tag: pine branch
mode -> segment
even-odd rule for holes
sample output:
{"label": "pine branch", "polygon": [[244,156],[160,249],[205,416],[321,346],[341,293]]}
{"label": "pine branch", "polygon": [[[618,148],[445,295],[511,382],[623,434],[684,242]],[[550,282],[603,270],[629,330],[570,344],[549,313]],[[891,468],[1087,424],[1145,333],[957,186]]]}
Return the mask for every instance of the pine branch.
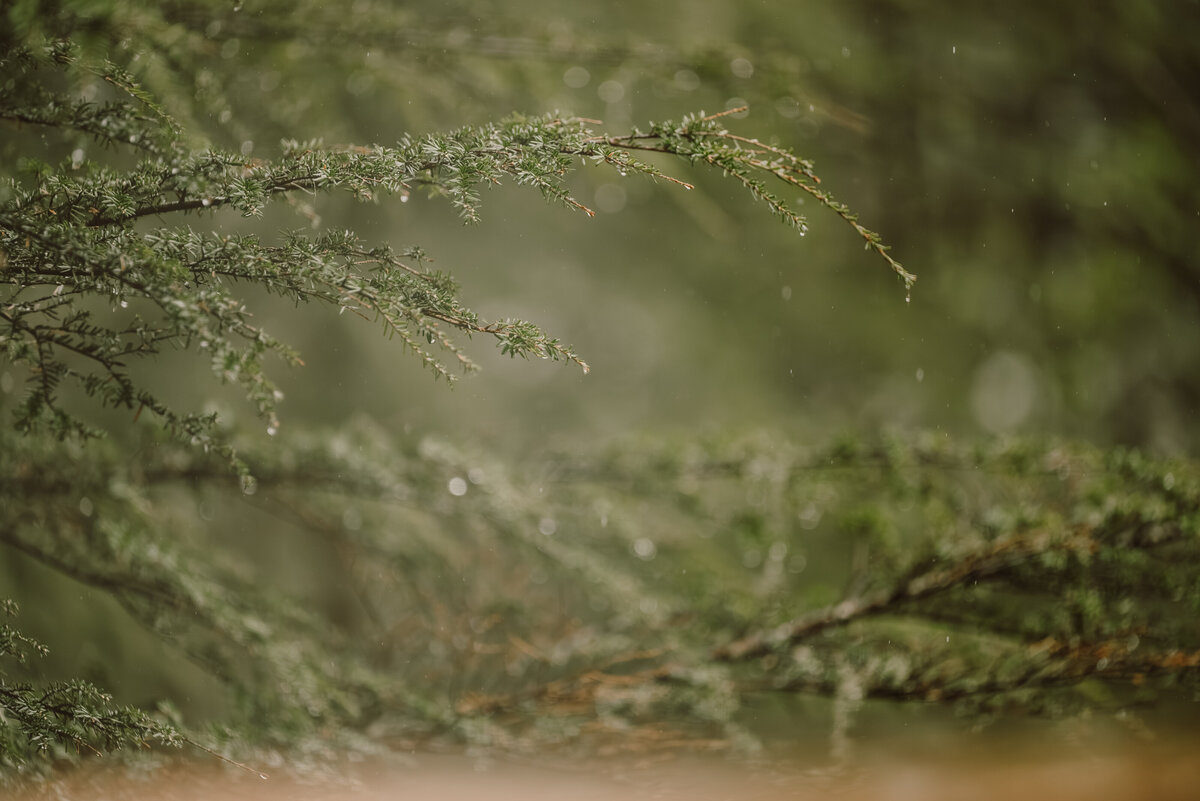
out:
{"label": "pine branch", "polygon": [[[21,764],[35,756],[44,756],[53,748],[66,748],[99,756],[102,751],[129,747],[146,748],[153,744],[178,747],[186,741],[175,729],[136,709],[115,705],[111,696],[102,692],[90,683],[78,680],[56,682],[40,687],[24,683],[9,683],[0,671],[0,725],[5,734],[0,743],[0,757],[10,764]],[[11,657],[24,664],[29,653],[42,657],[49,651],[39,643],[21,634],[6,623],[0,625],[0,658]],[[0,607],[9,618],[17,615],[17,605],[10,600],[2,599]]]}
{"label": "pine branch", "polygon": [[[990,542],[979,548],[954,556],[948,566],[912,570],[912,575],[903,577],[891,588],[859,598],[849,598],[835,605],[810,612],[772,629],[753,633],[713,650],[713,658],[719,661],[744,661],[802,642],[818,633],[879,615],[921,615],[911,604],[954,590],[1000,578],[1034,560],[1054,560],[1059,555],[1068,558],[1087,558],[1126,531],[1127,519],[1122,513],[1100,525],[1079,525],[1066,529],[1025,531]],[[1140,531],[1126,538],[1128,546],[1151,549],[1196,537],[1180,520]]]}
{"label": "pine branch", "polygon": [[[508,180],[534,187],[548,199],[592,214],[563,188],[566,176],[583,160],[666,180],[688,189],[690,185],[631,155],[636,151],[653,151],[712,165],[738,180],[780,217],[803,232],[807,224],[785,202],[766,191],[757,174],[773,175],[816,192],[811,165],[787,151],[732,134],[718,125],[724,115],[706,115],[655,126],[651,134],[596,135],[589,119],[515,116],[503,122],[401,141],[399,147],[326,147],[318,143],[287,143],[280,159],[265,162],[215,150],[156,155],[125,174],[88,164],[78,171],[43,170],[0,209],[0,248],[8,260],[3,282],[13,288],[0,313],[10,359],[33,370],[31,389],[18,413],[18,425],[27,432],[45,424],[59,434],[95,435],[95,431],[64,411],[57,401],[59,385],[66,378],[106,405],[153,412],[178,438],[223,451],[239,471],[246,471],[230,448],[213,436],[213,419],[175,412],[129,379],[125,360],[157,355],[166,345],[208,350],[215,375],[240,385],[272,432],[279,427],[275,409],[281,396],[264,371],[262,357],[271,352],[296,366],[300,357],[254,324],[232,285],[248,281],[299,303],[313,301],[375,321],[387,335],[397,337],[438,377],[454,380],[437,351],[445,352],[465,372],[475,367],[446,330],[489,335],[506,355],[576,362],[586,373],[589,367],[572,348],[521,320],[482,321],[457,300],[457,287],[448,276],[427,271],[417,248],[396,256],[388,247],[368,247],[347,231],[309,238],[293,233],[277,246],[248,236],[202,235],[183,228],[159,228],[139,235],[130,225],[138,219],[233,208],[245,215],[259,215],[267,204],[298,191],[318,193],[342,189],[365,201],[421,188],[446,197],[468,222],[479,218],[478,188]],[[93,295],[116,301],[113,311],[141,301],[157,311],[155,319],[121,327],[99,324],[75,305]],[[149,104],[128,79],[113,79],[133,96]],[[908,286],[913,278],[879,249]],[[822,194],[824,204],[846,218],[846,211]],[[91,369],[63,360],[69,352]]]}
{"label": "pine branch", "polygon": [[906,290],[910,290],[917,279],[889,254],[879,235],[862,226],[851,211],[818,186],[820,180],[814,172],[812,163],[798,157],[789,150],[734,134],[718,125],[721,118],[748,110],[740,107],[715,114],[687,117],[677,127],[673,122],[654,125],[650,133],[637,132],[624,136],[602,136],[595,140],[628,151],[637,150],[670,154],[717,167],[743,185],[756,199],[766,203],[772,212],[803,235],[807,230],[807,221],[781,199],[769,192],[756,175],[771,176],[794,188],[804,191],[844,220],[864,239],[865,246],[883,258],[902,281]]}
{"label": "pine branch", "polygon": [[[950,703],[973,700],[1003,704],[1006,697],[1021,694],[1032,696],[1036,693],[1073,687],[1087,680],[1098,680],[1138,687],[1155,678],[1172,677],[1182,681],[1200,674],[1200,651],[1156,651],[1144,648],[1135,652],[1128,647],[1129,637],[1105,642],[1070,645],[1047,639],[1029,647],[1022,668],[986,671],[981,675],[947,675],[935,658],[922,667],[914,666],[905,678],[898,681],[887,675],[869,675],[863,691],[866,698],[899,702],[927,702]],[[738,688],[749,693],[768,692],[804,693],[835,697],[839,694],[839,683],[832,677],[800,676],[741,682]]]}

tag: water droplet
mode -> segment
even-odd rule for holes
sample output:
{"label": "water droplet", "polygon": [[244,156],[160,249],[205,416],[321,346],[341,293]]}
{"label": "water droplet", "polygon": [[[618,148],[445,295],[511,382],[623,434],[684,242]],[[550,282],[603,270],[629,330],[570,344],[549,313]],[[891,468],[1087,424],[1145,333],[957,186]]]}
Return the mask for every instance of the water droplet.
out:
{"label": "water droplet", "polygon": [[466,494],[468,487],[467,481],[461,477],[455,476],[448,481],[448,490],[452,495],[460,497]]}
{"label": "water droplet", "polygon": [[782,117],[789,119],[797,117],[800,113],[800,108],[799,103],[794,97],[788,96],[783,96],[776,100],[774,105],[777,113]]}
{"label": "water droplet", "polygon": [[607,103],[617,103],[625,96],[625,87],[619,82],[615,80],[606,80],[597,89],[597,93],[601,100]]}
{"label": "water droplet", "polygon": [[267,436],[275,436],[277,432],[277,426],[271,425],[266,428]]}
{"label": "water droplet", "polygon": [[557,523],[553,518],[545,517],[538,522],[538,531],[545,536],[551,536],[557,532]]}
{"label": "water droplet", "polygon": [[738,78],[747,79],[753,75],[754,69],[753,64],[746,58],[739,57],[732,60],[730,67],[731,72]]}
{"label": "water droplet", "polygon": [[640,558],[644,560],[648,560],[653,559],[656,554],[657,549],[655,543],[648,538],[643,537],[636,539],[632,546],[635,554]]}
{"label": "water droplet", "polygon": [[814,504],[810,503],[807,507],[799,512],[797,516],[802,528],[806,530],[812,530],[816,528],[820,522],[822,517],[822,511]]}
{"label": "water droplet", "polygon": [[585,68],[581,66],[573,66],[566,70],[563,76],[563,80],[564,84],[571,88],[576,89],[582,88],[588,84],[590,80],[590,72]]}
{"label": "water droplet", "polygon": [[204,207],[208,207],[212,205],[212,200],[208,198],[203,198],[201,201],[201,205]]}

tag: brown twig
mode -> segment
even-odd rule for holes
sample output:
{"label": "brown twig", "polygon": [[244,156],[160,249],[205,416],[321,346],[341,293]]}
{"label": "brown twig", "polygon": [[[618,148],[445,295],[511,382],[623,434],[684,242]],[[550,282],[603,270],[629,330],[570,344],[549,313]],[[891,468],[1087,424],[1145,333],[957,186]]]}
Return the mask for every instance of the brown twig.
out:
{"label": "brown twig", "polygon": [[858,598],[851,598],[796,618],[772,629],[753,633],[715,649],[711,655],[718,661],[741,661],[763,655],[777,648],[797,643],[823,630],[846,625],[853,621],[895,611],[901,604],[929,597],[970,581],[984,579],[1024,561],[1032,556],[1050,551],[1092,551],[1097,547],[1091,527],[1081,525],[1064,532],[1041,530],[1018,533],[995,541],[976,551],[965,555],[947,567],[928,569],[901,581],[894,587]]}

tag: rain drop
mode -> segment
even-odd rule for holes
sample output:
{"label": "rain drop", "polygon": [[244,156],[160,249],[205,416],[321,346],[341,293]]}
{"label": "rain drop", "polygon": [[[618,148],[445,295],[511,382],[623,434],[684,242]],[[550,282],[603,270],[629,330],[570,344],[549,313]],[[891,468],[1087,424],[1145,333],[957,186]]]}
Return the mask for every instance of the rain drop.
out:
{"label": "rain drop", "polygon": [[653,541],[648,538],[643,537],[636,540],[632,546],[635,554],[640,558],[644,560],[648,560],[653,559],[656,554],[657,549]]}
{"label": "rain drop", "polygon": [[573,66],[566,70],[563,77],[564,84],[571,88],[578,89],[587,85],[591,77],[589,71],[585,68],[581,66]]}
{"label": "rain drop", "polygon": [[619,82],[615,80],[606,80],[597,89],[597,93],[600,98],[607,103],[615,103],[620,101],[625,95],[625,87]]}
{"label": "rain drop", "polygon": [[745,79],[749,78],[753,75],[754,69],[753,64],[747,59],[740,57],[733,59],[730,65],[731,72],[737,77]]}

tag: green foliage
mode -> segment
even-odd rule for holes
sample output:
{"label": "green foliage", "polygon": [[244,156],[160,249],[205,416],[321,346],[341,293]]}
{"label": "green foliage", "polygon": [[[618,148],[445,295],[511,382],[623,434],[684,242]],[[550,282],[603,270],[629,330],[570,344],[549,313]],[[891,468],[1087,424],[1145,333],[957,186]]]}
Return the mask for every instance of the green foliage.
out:
{"label": "green foliage", "polygon": [[[420,191],[445,197],[468,223],[479,219],[480,189],[508,181],[538,189],[546,198],[594,215],[565,189],[565,175],[586,162],[689,186],[632,155],[635,151],[660,153],[718,167],[802,233],[806,222],[756,176],[773,176],[808,192],[853,224],[886,257],[876,238],[819,189],[811,165],[786,151],[735,135],[722,126],[724,115],[697,115],[622,137],[594,132],[591,121],[557,116],[523,117],[400,141],[397,146],[334,146],[286,141],[275,160],[188,143],[177,123],[129,71],[107,60],[97,66],[70,39],[14,43],[1,62],[0,119],[57,132],[65,142],[84,142],[56,164],[25,158],[0,195],[0,249],[4,286],[0,338],[8,364],[28,371],[26,398],[14,409],[17,437],[5,449],[3,543],[78,581],[109,591],[131,616],[178,647],[234,690],[245,720],[270,721],[259,737],[287,743],[322,725],[366,724],[385,708],[429,723],[445,717],[436,704],[389,683],[320,634],[322,626],[283,602],[250,593],[247,580],[206,560],[177,536],[164,537],[146,490],[185,471],[197,480],[218,481],[219,468],[141,465],[137,474],[125,474],[110,453],[75,441],[100,434],[74,406],[84,400],[157,418],[170,438],[237,467],[245,494],[274,478],[268,469],[252,477],[212,414],[180,413],[137,379],[130,365],[172,349],[201,351],[218,379],[238,386],[275,435],[281,393],[263,371],[269,353],[300,366],[300,356],[257,324],[237,289],[251,285],[294,302],[331,306],[377,322],[440,377],[455,378],[442,353],[466,370],[475,367],[446,331],[489,334],[509,356],[563,359],[588,367],[571,349],[524,320],[484,321],[460,303],[453,278],[430,269],[421,249],[368,245],[350,231],[285,233],[276,241],[183,225],[147,227],[139,221],[189,214],[208,219],[224,208],[256,218],[273,202],[343,190],[362,202]],[[71,682],[35,691],[26,685],[5,687],[5,707],[18,724],[4,751],[10,762],[53,744],[116,746],[178,737],[140,713],[118,709],[89,683]],[[623,587],[619,572],[580,554],[570,558],[587,574]],[[6,655],[22,656],[34,643],[6,626]],[[83,493],[76,514],[59,513],[62,493]],[[64,15],[53,20],[64,38],[83,21]],[[91,78],[116,97],[97,104]],[[36,16],[16,19],[18,32],[35,26]],[[88,154],[91,147],[116,151],[102,160]],[[129,8],[111,7],[113,25]],[[907,284],[913,278],[888,257]],[[315,210],[301,206],[316,229]]]}
{"label": "green foliage", "polygon": [[[0,749],[0,764],[6,771],[26,769],[46,758],[72,759],[83,753],[94,754],[127,747],[146,748],[152,745],[179,746],[184,742],[173,728],[134,708],[114,704],[112,697],[86,681],[72,680],[36,687],[26,683],[9,683],[5,669],[0,668]],[[24,666],[31,656],[40,657],[47,653],[45,646],[23,635],[6,621],[0,624],[0,660],[12,660]],[[17,616],[17,605],[9,599],[0,599],[0,609],[8,619]]]}
{"label": "green foliage", "polygon": [[[835,751],[852,712],[871,700],[953,703],[974,722],[1005,712],[1120,712],[1200,690],[1198,549],[1200,484],[1195,463],[1049,441],[995,441],[965,448],[941,436],[844,437],[815,450],[786,435],[627,439],[524,462],[463,450],[434,436],[401,438],[363,418],[333,431],[280,431],[281,391],[266,371],[272,357],[298,368],[301,356],[252,314],[269,294],[296,306],[316,325],[346,310],[375,324],[440,379],[476,369],[458,338],[485,335],[506,355],[587,364],[572,348],[523,319],[485,319],[462,303],[458,283],[416,245],[397,247],[322,225],[320,204],[336,192],[368,204],[442,198],[468,223],[480,221],[488,188],[510,183],[591,217],[570,179],[586,168],[651,179],[682,195],[693,186],[665,167],[712,169],[802,236],[801,197],[842,218],[910,291],[914,278],[790,148],[730,130],[740,105],[612,134],[594,120],[562,114],[518,115],[367,147],[288,139],[273,153],[239,119],[237,81],[278,79],[296,54],[332,46],[356,87],[439,53],[433,36],[373,67],[345,45],[393,45],[406,11],[362,2],[349,22],[322,3],[262,4],[267,20],[218,5],[113,3],[20,3],[6,9],[0,104],[11,162],[0,190],[0,339],[5,365],[26,380],[13,430],[0,436],[0,547],[112,597],[133,620],[219,681],[231,713],[188,734],[115,702],[88,682],[0,682],[0,758],[10,767],[41,757],[156,743],[292,749],[413,747],[440,737],[526,751],[572,742],[641,751],[679,740],[750,752],[776,735],[747,714],[761,700],[803,695],[835,701]],[[266,439],[159,392],[144,365],[190,352],[205,358],[216,381],[236,386],[262,421]],[[599,52],[580,33],[576,51],[672,71],[681,57],[707,78],[729,70],[727,50],[650,57],[633,47]],[[36,679],[37,642],[7,623],[0,625],[0,659]],[[305,108],[293,93],[261,91],[261,125],[299,128]],[[271,237],[243,224],[291,212],[301,224]],[[247,41],[262,47],[251,69],[236,57]],[[440,42],[487,51],[469,33]],[[767,56],[784,83],[797,72]]]}
{"label": "green foliage", "polygon": [[[478,220],[479,188],[509,181],[536,188],[547,198],[594,215],[567,192],[563,181],[571,169],[588,162],[685,184],[631,155],[632,150],[662,153],[713,166],[734,177],[784,220],[804,232],[805,220],[764,187],[760,174],[803,189],[850,222],[910,286],[914,279],[848,211],[817,187],[811,164],[784,150],[733,134],[721,125],[723,115],[698,115],[623,137],[595,133],[584,119],[514,116],[504,122],[402,140],[397,147],[326,146],[319,142],[284,142],[280,157],[269,162],[215,149],[190,150],[179,141],[177,127],[127,76],[109,65],[98,73],[132,99],[100,108],[38,88],[10,98],[9,119],[87,133],[108,146],[116,142],[109,132],[120,129],[141,157],[131,169],[105,166],[83,157],[80,149],[57,167],[26,163],[23,176],[10,182],[0,213],[0,242],[7,292],[0,341],[11,363],[30,369],[29,392],[16,414],[19,431],[90,435],[96,432],[59,402],[64,380],[105,406],[153,413],[176,438],[219,451],[242,468],[228,446],[211,438],[214,417],[177,412],[130,377],[128,362],[158,355],[165,348],[203,350],[220,380],[238,385],[274,432],[280,392],[264,372],[263,358],[271,353],[296,366],[299,356],[252,321],[252,313],[235,288],[251,284],[295,302],[329,305],[379,323],[440,377],[455,377],[438,353],[447,353],[462,370],[475,367],[446,330],[491,335],[507,355],[572,361],[588,369],[572,349],[523,320],[483,321],[457,299],[457,286],[449,276],[428,270],[420,248],[369,247],[351,232],[285,234],[278,243],[179,226],[144,230],[133,224],[143,218],[186,214],[211,215],[226,206],[249,218],[296,192],[316,194],[342,189],[362,201],[420,190],[447,198],[467,222]],[[10,86],[34,85],[33,68],[69,70],[77,61],[70,46],[54,41],[43,50],[17,49],[0,67],[15,74]]]}
{"label": "green foliage", "polygon": [[[1010,442],[963,449],[940,437],[845,440],[821,451],[761,438],[621,443],[523,466],[496,462],[428,438],[398,442],[364,420],[347,429],[241,444],[256,473],[252,483],[231,483],[223,460],[166,440],[143,442],[136,467],[99,444],[43,446],[21,437],[6,443],[4,498],[42,488],[30,501],[4,505],[3,544],[116,597],[130,614],[222,680],[238,709],[223,734],[284,747],[339,732],[349,747],[369,748],[361,732],[413,744],[448,735],[492,747],[536,749],[568,739],[619,747],[645,747],[657,732],[744,749],[777,735],[748,721],[741,711],[765,694],[951,703],[976,722],[1005,711],[1060,715],[1087,709],[1110,713],[1198,688],[1200,647],[1192,620],[1200,599],[1196,575],[1200,479],[1193,464],[1061,444]],[[317,615],[311,579],[284,593],[264,587],[272,547],[293,551],[302,540],[329,553],[318,574],[330,613]],[[289,530],[251,542],[225,534],[251,513],[274,517]],[[844,564],[845,570],[814,573],[810,565]]]}

